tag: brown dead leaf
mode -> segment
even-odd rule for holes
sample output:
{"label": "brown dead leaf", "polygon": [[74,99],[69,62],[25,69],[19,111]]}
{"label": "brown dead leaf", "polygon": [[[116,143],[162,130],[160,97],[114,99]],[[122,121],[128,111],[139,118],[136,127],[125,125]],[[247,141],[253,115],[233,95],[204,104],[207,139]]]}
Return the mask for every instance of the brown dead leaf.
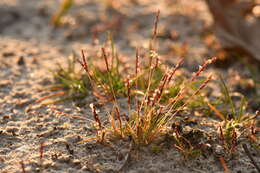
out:
{"label": "brown dead leaf", "polygon": [[223,48],[227,49],[225,48],[236,50],[240,50],[245,53],[252,57],[257,61],[260,62],[260,17],[254,13],[256,8],[259,8],[260,4],[258,0],[206,0],[210,11],[213,15],[215,28],[216,30],[216,34],[222,44]]}

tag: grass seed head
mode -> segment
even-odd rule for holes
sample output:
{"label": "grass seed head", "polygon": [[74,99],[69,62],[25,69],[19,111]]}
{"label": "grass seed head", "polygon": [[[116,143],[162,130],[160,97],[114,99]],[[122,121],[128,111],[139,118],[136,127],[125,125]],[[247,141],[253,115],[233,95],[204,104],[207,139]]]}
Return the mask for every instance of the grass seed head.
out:
{"label": "grass seed head", "polygon": [[203,65],[201,66],[199,66],[199,68],[197,72],[196,72],[192,78],[192,82],[193,81],[200,75],[200,73],[204,71],[206,67],[216,61],[217,59],[218,58],[214,57],[212,58],[211,58],[205,61]]}
{"label": "grass seed head", "polygon": [[99,129],[102,129],[102,125],[98,114],[97,115],[97,111],[95,106],[92,102],[90,105],[90,106],[94,119],[98,124]]}

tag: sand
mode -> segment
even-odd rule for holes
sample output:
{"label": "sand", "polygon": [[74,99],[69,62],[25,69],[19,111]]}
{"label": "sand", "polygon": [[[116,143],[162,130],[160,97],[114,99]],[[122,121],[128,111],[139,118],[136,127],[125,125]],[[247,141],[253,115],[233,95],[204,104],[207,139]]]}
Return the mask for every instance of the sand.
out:
{"label": "sand", "polygon": [[[192,5],[189,0],[159,1],[153,0],[127,1],[122,1],[116,9],[106,8],[106,1],[75,0],[75,4],[66,17],[66,25],[55,29],[50,23],[50,19],[57,6],[59,1],[47,0],[42,1],[28,0],[1,0],[0,5],[0,137],[0,172],[4,173],[21,172],[103,172],[117,172],[122,167],[121,172],[141,173],[171,172],[181,173],[192,172],[204,173],[211,172],[225,172],[219,158],[223,156],[229,170],[236,173],[252,173],[257,171],[240,144],[237,150],[233,157],[226,157],[218,137],[219,126],[222,122],[216,117],[209,117],[186,115],[198,123],[197,127],[213,135],[213,143],[208,143],[210,149],[195,159],[185,159],[181,153],[171,144],[159,152],[153,152],[153,145],[134,150],[129,153],[130,141],[114,141],[106,145],[93,142],[78,144],[76,143],[95,134],[92,124],[93,120],[89,104],[98,102],[94,96],[90,96],[83,100],[86,106],[78,107],[72,100],[55,105],[42,106],[34,101],[48,94],[45,89],[55,82],[49,70],[57,68],[56,63],[66,64],[66,59],[74,50],[78,55],[82,48],[90,55],[100,54],[100,48],[105,42],[108,29],[113,31],[116,44],[122,55],[129,59],[129,63],[134,58],[136,46],[147,48],[151,34],[155,12],[160,8],[159,38],[158,49],[167,62],[176,62],[178,55],[173,53],[173,47],[179,47],[185,42],[189,43],[185,66],[187,72],[195,71],[204,59],[214,55],[213,51],[203,42],[202,35],[211,24],[212,20],[205,4],[200,0],[192,1]],[[234,76],[240,75],[250,80],[252,77],[239,61],[227,69],[211,68],[207,72],[222,73],[233,89],[239,81],[234,80]],[[259,166],[259,160],[260,156],[259,149],[252,147],[247,140],[241,137],[240,142],[247,144]],[[97,25],[102,29],[94,46],[93,43],[91,29]],[[59,114],[59,112],[82,116],[87,120],[68,117]],[[250,104],[248,113],[253,114],[255,110],[259,108],[259,102],[254,105]],[[103,105],[99,110],[103,120],[108,119]],[[171,31],[178,33],[177,38],[169,36]],[[217,82],[210,84],[218,92]],[[125,100],[121,98],[123,106]]]}

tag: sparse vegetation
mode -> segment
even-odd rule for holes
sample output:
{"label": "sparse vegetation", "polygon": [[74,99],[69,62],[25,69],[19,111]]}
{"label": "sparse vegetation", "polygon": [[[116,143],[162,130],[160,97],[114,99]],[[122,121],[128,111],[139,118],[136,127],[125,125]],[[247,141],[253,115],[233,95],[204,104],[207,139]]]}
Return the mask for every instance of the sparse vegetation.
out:
{"label": "sparse vegetation", "polygon": [[[246,106],[246,99],[242,97],[240,104],[237,108],[223,79],[220,77],[222,97],[215,101],[208,101],[205,95],[200,93],[212,79],[212,74],[205,78],[197,79],[207,66],[217,60],[214,57],[205,61],[193,75],[190,79],[176,75],[177,71],[184,62],[184,58],[180,58],[179,62],[174,67],[170,68],[162,63],[160,58],[154,47],[156,42],[157,29],[159,20],[159,13],[158,11],[154,24],[153,34],[150,44],[150,48],[142,60],[139,54],[139,49],[136,49],[136,56],[134,68],[126,68],[125,64],[121,61],[111,34],[109,34],[108,41],[110,44],[110,50],[104,47],[101,48],[101,57],[87,57],[82,49],[81,54],[81,58],[77,60],[85,72],[81,71],[77,72],[75,68],[76,59],[75,56],[70,57],[67,69],[60,66],[58,70],[53,72],[54,76],[58,83],[52,86],[51,89],[63,89],[62,94],[56,93],[38,100],[41,101],[54,96],[65,95],[69,95],[63,99],[46,103],[55,103],[73,98],[74,99],[83,98],[90,94],[95,95],[99,101],[106,102],[112,102],[113,106],[111,110],[106,107],[109,123],[103,123],[94,102],[90,104],[94,120],[93,127],[96,131],[96,135],[85,139],[79,142],[79,144],[93,141],[104,144],[117,140],[121,140],[131,141],[137,148],[155,143],[165,143],[165,137],[171,140],[172,146],[182,153],[185,159],[190,158],[199,157],[209,145],[199,142],[203,138],[203,134],[208,135],[202,131],[197,131],[193,129],[187,133],[183,133],[180,126],[176,127],[175,118],[179,113],[185,110],[199,110],[208,115],[213,112],[225,123],[219,127],[219,136],[220,142],[227,153],[234,153],[238,145],[238,141],[240,137],[238,133],[240,127],[248,126],[256,116],[250,116],[245,114]],[[118,103],[120,97],[127,98],[128,112],[124,114]],[[176,53],[182,57],[186,54],[188,46],[186,42]],[[157,154],[164,151],[162,146],[152,145],[151,152]],[[223,167],[227,169],[224,157],[219,157],[220,161]],[[224,108],[220,112],[215,106],[220,106]],[[249,138],[257,138],[251,133]]]}
{"label": "sparse vegetation", "polygon": [[[183,98],[189,94],[189,89],[208,65],[215,61],[215,57],[206,61],[190,79],[176,86],[174,84],[172,80],[175,76],[175,73],[183,62],[183,57],[173,68],[162,71],[159,62],[158,54],[154,50],[150,50],[149,61],[148,65],[142,72],[140,69],[139,55],[137,50],[136,57],[135,73],[131,81],[128,77],[126,84],[127,88],[128,108],[128,114],[123,116],[118,105],[115,92],[115,87],[119,86],[114,84],[115,80],[112,80],[112,73],[104,77],[108,80],[109,86],[109,90],[112,92],[114,105],[113,109],[109,115],[110,126],[103,126],[97,113],[95,106],[91,104],[92,113],[96,122],[96,137],[92,137],[82,141],[80,143],[92,140],[102,142],[108,138],[119,138],[124,139],[129,138],[138,146],[148,145],[157,140],[167,133],[169,124],[178,113],[185,108],[188,104],[207,84],[212,79],[212,75],[209,75],[207,79],[203,81],[200,85],[189,97],[190,98],[184,100]],[[89,67],[83,53],[80,63],[85,70],[90,79],[95,83],[95,78],[90,74]],[[164,105],[161,100],[165,92],[169,88],[173,88],[174,94],[168,97],[164,96]],[[106,54],[104,48],[101,49],[106,63],[106,69],[108,73],[110,71]],[[151,45],[153,45],[155,40],[156,32],[158,21],[158,13],[155,21],[154,34]],[[180,136],[175,140],[180,144]],[[135,106],[131,106],[132,99],[134,100]],[[118,81],[121,79],[115,79]],[[180,149],[180,145],[177,147]]]}
{"label": "sparse vegetation", "polygon": [[[223,146],[225,150],[231,153],[234,153],[238,144],[238,140],[239,138],[245,136],[243,135],[255,136],[251,133],[250,133],[252,125],[256,119],[258,115],[258,112],[254,115],[250,115],[246,114],[247,103],[244,96],[241,96],[240,102],[238,106],[235,106],[235,103],[234,103],[229,91],[222,77],[220,75],[220,79],[222,86],[223,101],[222,106],[225,110],[223,110],[224,114],[220,111],[218,110],[212,105],[208,103],[208,105],[215,113],[220,119],[224,121],[224,122],[223,126],[220,126],[220,138],[222,141]],[[237,135],[240,134],[239,136]]]}
{"label": "sparse vegetation", "polygon": [[[81,65],[86,73],[79,77],[75,75],[75,58],[69,61],[67,70],[60,67],[58,72],[54,73],[54,77],[60,79],[58,86],[68,90],[68,93],[81,93],[85,90],[86,94],[81,94],[82,98],[87,95],[87,91],[92,90],[92,93],[100,99],[100,95],[105,95],[107,101],[112,101],[114,105],[112,110],[108,112],[110,125],[103,125],[100,119],[94,104],[90,104],[96,125],[96,137],[92,137],[82,141],[79,143],[95,140],[102,143],[108,139],[130,139],[135,145],[139,146],[148,145],[162,138],[168,131],[169,125],[177,114],[184,109],[198,96],[200,92],[212,78],[211,74],[205,80],[199,81],[197,79],[207,66],[215,61],[215,57],[206,61],[191,78],[187,80],[181,79],[176,77],[176,72],[184,62],[184,58],[181,58],[174,68],[170,68],[161,64],[158,53],[153,49],[156,41],[157,27],[159,19],[159,13],[158,11],[154,24],[153,36],[150,45],[149,56],[144,58],[145,62],[141,62],[138,48],[136,52],[135,68],[131,70],[135,73],[133,75],[124,73],[121,69],[125,69],[119,59],[112,37],[110,35],[111,52],[110,57],[104,48],[101,49],[102,53],[102,58],[106,68],[101,70],[98,66],[91,62],[91,57],[87,58],[82,49],[82,58],[77,60]],[[128,101],[128,113],[125,115],[122,114],[116,98],[120,96],[126,96]],[[184,148],[183,139],[188,140],[176,133],[175,138],[176,142],[176,147],[183,152],[187,149]],[[190,145],[186,155],[193,155],[193,147]],[[81,79],[82,83],[77,82]]]}
{"label": "sparse vegetation", "polygon": [[[211,79],[212,76],[209,76],[207,80],[203,82],[197,90],[191,95],[189,99],[184,101],[183,104],[179,105],[178,104],[183,98],[187,92],[189,86],[189,83],[194,81],[200,74],[204,70],[206,66],[213,62],[216,59],[214,58],[205,62],[193,76],[190,81],[186,81],[186,85],[182,86],[180,90],[173,98],[169,98],[165,105],[161,104],[161,98],[166,87],[170,83],[175,71],[178,69],[183,60],[180,61],[174,68],[167,71],[162,77],[154,90],[150,89],[152,78],[154,72],[156,67],[152,61],[152,65],[148,73],[149,75],[147,88],[145,92],[139,92],[141,96],[135,95],[134,100],[136,104],[134,110],[130,104],[132,99],[131,94],[132,90],[130,82],[128,80],[128,108],[129,106],[128,114],[124,116],[122,115],[119,107],[115,97],[114,103],[114,107],[111,114],[109,114],[110,119],[110,123],[109,127],[104,127],[100,121],[97,114],[94,106],[92,104],[92,110],[95,120],[97,124],[96,126],[98,132],[96,137],[91,139],[91,140],[95,139],[98,141],[103,141],[107,135],[110,138],[129,138],[134,141],[135,145],[147,145],[155,141],[166,133],[167,133],[167,128],[169,124],[176,114],[184,108],[192,98],[198,94],[207,84]],[[137,89],[138,87],[138,83],[136,83]],[[86,139],[85,141],[89,141],[90,139]],[[81,63],[82,65],[85,63]]]}
{"label": "sparse vegetation", "polygon": [[[48,95],[37,100],[37,102],[42,102],[42,105],[43,104],[52,104],[61,102],[69,100],[73,100],[82,99],[86,97],[89,93],[90,86],[90,82],[86,75],[82,75],[82,72],[78,71],[75,66],[76,64],[75,54],[74,54],[68,58],[67,63],[67,67],[65,68],[58,64],[58,69],[53,71],[51,71],[56,82],[56,84],[54,84],[48,88],[46,89],[48,90],[56,92],[55,93]],[[47,102],[43,102],[47,99],[52,99],[51,101]],[[55,97],[59,97],[58,99],[54,100],[53,99]]]}
{"label": "sparse vegetation", "polygon": [[[253,47],[244,51],[256,59],[248,59],[240,50],[249,46],[241,45],[230,55],[230,49],[222,49],[223,44],[216,40],[213,34],[215,27],[208,27],[211,22],[209,11],[214,12],[214,20],[219,27],[230,32],[220,39],[232,45],[245,41],[249,43],[251,39],[234,40],[237,28],[233,29],[229,19],[218,24],[218,14],[222,20],[227,18],[215,12],[222,10],[206,9],[207,3],[203,4],[203,0],[187,1],[101,0],[86,1],[82,0],[55,0],[37,1],[29,0],[25,3],[18,0],[0,1],[0,14],[7,17],[0,19],[0,52],[0,109],[0,154],[0,172],[98,172],[169,172],[173,170],[177,172],[253,172],[259,169],[258,157],[260,148],[259,137],[259,94],[259,71],[256,54]],[[236,2],[225,2],[224,12],[240,4]],[[248,19],[257,19],[249,11],[243,20],[243,26]],[[250,11],[257,12],[258,8],[249,4]],[[72,54],[66,60],[56,58],[67,56],[72,50]],[[161,8],[161,12],[154,13],[155,8]],[[151,33],[149,26],[153,23],[154,26]],[[33,17],[26,21],[24,17]],[[212,0],[208,5],[217,1]],[[243,32],[243,37],[248,34]],[[51,25],[46,25],[51,21]]]}

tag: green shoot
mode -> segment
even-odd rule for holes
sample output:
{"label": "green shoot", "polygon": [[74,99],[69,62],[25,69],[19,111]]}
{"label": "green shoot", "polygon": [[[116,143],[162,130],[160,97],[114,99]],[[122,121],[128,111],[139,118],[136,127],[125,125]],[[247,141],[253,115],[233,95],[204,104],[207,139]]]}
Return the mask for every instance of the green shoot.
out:
{"label": "green shoot", "polygon": [[61,98],[47,102],[41,104],[52,104],[62,102],[67,100],[82,99],[86,97],[89,93],[90,83],[89,79],[79,71],[76,70],[75,63],[76,62],[75,57],[75,53],[68,58],[67,65],[68,63],[67,68],[62,67],[59,63],[58,65],[58,69],[53,71],[51,71],[56,81],[56,84],[54,84],[50,87],[47,89],[53,91],[59,91],[57,92],[41,98],[37,100],[37,102],[41,102],[47,99],[53,98],[58,96]]}
{"label": "green shoot", "polygon": [[55,14],[53,15],[52,20],[52,24],[55,26],[59,26],[61,23],[62,18],[69,10],[73,4],[73,0],[63,0],[59,8]]}
{"label": "green shoot", "polygon": [[[257,115],[253,116],[250,116],[244,112],[246,111],[247,104],[246,100],[244,96],[241,96],[240,104],[236,107],[234,102],[233,101],[230,93],[222,77],[220,75],[220,79],[222,84],[223,100],[223,104],[227,104],[228,108],[227,109],[229,110],[225,110],[226,114],[224,114],[212,105],[209,102],[208,105],[213,112],[222,120],[225,121],[224,128],[220,127],[220,134],[222,142],[225,148],[229,151],[233,152],[236,147],[237,143],[237,131],[241,128],[239,127],[249,126],[247,125],[250,121],[255,119]],[[231,116],[226,115],[231,112]]]}

